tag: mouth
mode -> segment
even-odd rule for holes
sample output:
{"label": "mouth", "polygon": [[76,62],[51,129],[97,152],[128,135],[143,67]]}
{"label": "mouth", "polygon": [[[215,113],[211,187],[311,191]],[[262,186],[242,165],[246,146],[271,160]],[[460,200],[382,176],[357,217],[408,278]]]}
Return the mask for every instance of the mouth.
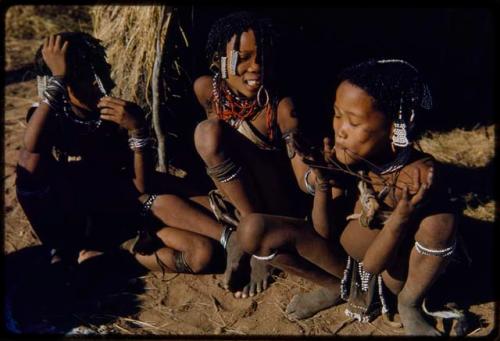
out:
{"label": "mouth", "polygon": [[259,89],[261,85],[261,83],[260,79],[247,79],[243,81],[245,82],[244,83],[250,90],[254,90],[254,91]]}

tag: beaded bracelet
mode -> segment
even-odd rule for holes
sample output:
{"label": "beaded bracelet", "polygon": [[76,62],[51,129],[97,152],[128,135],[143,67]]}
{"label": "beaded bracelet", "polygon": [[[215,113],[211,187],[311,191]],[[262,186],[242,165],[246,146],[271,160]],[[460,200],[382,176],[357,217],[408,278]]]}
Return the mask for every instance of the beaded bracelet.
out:
{"label": "beaded bracelet", "polygon": [[149,146],[153,144],[154,140],[154,139],[150,137],[140,138],[130,137],[128,140],[129,148],[134,151],[142,150]]}

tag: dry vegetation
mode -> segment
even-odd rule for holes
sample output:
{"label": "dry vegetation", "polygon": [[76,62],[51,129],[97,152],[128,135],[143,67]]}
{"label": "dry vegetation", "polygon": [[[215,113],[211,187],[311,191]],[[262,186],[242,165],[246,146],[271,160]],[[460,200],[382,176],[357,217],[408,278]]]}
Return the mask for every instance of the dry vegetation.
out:
{"label": "dry vegetation", "polygon": [[[240,335],[260,334],[275,335],[279,334],[300,335],[401,335],[401,330],[392,328],[379,318],[367,325],[354,323],[343,314],[343,304],[302,322],[291,322],[284,317],[284,307],[294,294],[310,290],[314,285],[292,275],[278,279],[265,293],[252,300],[235,300],[217,286],[218,277],[211,275],[191,277],[172,275],[162,279],[152,274],[138,280],[144,285],[144,291],[136,296],[127,290],[114,293],[99,303],[99,307],[89,313],[75,313],[69,318],[77,319],[82,326],[81,333],[139,335],[221,334]],[[4,180],[5,214],[4,251],[7,255],[39,243],[15,197],[15,165],[25,127],[24,114],[36,95],[35,82],[31,81],[7,86],[5,92],[5,147]],[[155,18],[159,15],[158,8],[148,7],[141,16],[130,12],[128,21],[112,20],[98,21],[106,12],[106,19],[114,19],[118,12],[117,6],[93,7],[91,14],[98,28],[94,33],[109,46],[109,58],[119,59],[125,53],[134,57],[123,61],[114,71],[115,78],[121,79],[119,88],[127,92],[131,84],[141,84],[146,87],[150,76],[147,71],[154,57],[143,42],[154,42],[153,25],[148,27],[146,18]],[[63,12],[59,6],[13,6],[6,13],[6,71],[32,61],[35,49],[47,34],[76,29],[92,32],[89,8],[80,6],[67,6]],[[444,163],[472,170],[491,166],[494,154],[494,126],[488,126],[470,130],[456,129],[446,133],[429,133],[419,141],[421,148]],[[460,193],[466,205],[464,214],[483,221],[493,221],[495,216],[495,203],[491,197],[486,201],[477,203],[475,193]],[[476,336],[485,336],[494,329],[493,301],[471,306],[470,310],[485,319],[476,330],[471,332]],[[118,306],[132,296],[138,297],[138,312],[119,313]],[[129,35],[125,33],[118,41],[114,41],[116,30],[131,32],[129,28],[139,21],[144,25],[143,31]],[[126,14],[128,9],[124,6],[121,13]],[[464,180],[474,182],[474,178]]]}
{"label": "dry vegetation", "polygon": [[33,6],[16,5],[8,8],[5,15],[5,69],[10,70],[25,64],[32,63],[34,58],[35,52],[42,42],[42,39],[48,35],[64,31],[80,31],[92,33],[92,26],[87,6],[55,6],[51,5]]}
{"label": "dry vegetation", "polygon": [[430,132],[423,136],[419,143],[423,150],[432,155],[439,161],[463,167],[476,168],[485,167],[493,160],[494,154],[494,142],[495,134],[493,125],[475,128],[474,130],[467,130],[458,128],[446,133],[442,133]]}
{"label": "dry vegetation", "polygon": [[[112,66],[112,76],[117,86],[117,96],[151,106],[151,88],[153,65],[156,55],[156,43],[159,31],[163,42],[170,24],[171,8],[162,6],[114,6],[94,6],[90,12],[93,20],[94,34],[97,38],[102,40],[107,49],[108,60]],[[163,15],[166,23],[162,24]]]}

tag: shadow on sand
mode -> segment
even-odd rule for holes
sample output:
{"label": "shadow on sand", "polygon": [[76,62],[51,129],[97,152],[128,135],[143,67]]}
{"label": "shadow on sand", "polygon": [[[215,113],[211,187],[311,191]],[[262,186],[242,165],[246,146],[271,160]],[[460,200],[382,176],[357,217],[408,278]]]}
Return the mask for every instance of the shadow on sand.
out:
{"label": "shadow on sand", "polygon": [[139,312],[138,294],[144,292],[144,284],[138,277],[145,274],[145,270],[137,264],[131,255],[123,251],[118,251],[90,259],[79,265],[49,264],[49,251],[43,245],[21,249],[4,257],[6,280],[4,298],[5,326],[7,333],[20,334],[65,334],[79,326],[97,326],[111,322],[119,316],[126,316]]}

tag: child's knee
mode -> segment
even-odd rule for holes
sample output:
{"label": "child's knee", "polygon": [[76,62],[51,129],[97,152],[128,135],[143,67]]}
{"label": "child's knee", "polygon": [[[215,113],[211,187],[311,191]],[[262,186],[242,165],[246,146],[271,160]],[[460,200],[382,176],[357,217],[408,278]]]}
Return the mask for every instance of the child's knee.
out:
{"label": "child's knee", "polygon": [[208,119],[198,124],[195,130],[194,136],[195,142],[195,146],[199,154],[203,157],[208,157],[211,155],[217,154],[219,152],[220,142],[222,136],[223,128],[222,124],[220,120],[212,119]]}
{"label": "child's knee", "polygon": [[192,243],[187,251],[184,251],[187,253],[186,258],[188,264],[193,273],[201,273],[205,271],[210,265],[212,261],[214,253],[213,246],[209,239],[204,238],[204,239],[197,240]]}
{"label": "child's knee", "polygon": [[261,247],[261,243],[264,237],[266,229],[266,220],[265,216],[261,214],[257,214],[253,213],[243,217],[237,229],[238,236],[238,240],[241,247],[245,252],[252,254],[256,253]]}
{"label": "child's knee", "polygon": [[448,247],[455,242],[455,225],[454,216],[446,214],[444,214],[439,217],[435,217],[436,222],[429,224],[421,224],[415,235],[415,241],[427,248],[434,249],[442,249]]}

